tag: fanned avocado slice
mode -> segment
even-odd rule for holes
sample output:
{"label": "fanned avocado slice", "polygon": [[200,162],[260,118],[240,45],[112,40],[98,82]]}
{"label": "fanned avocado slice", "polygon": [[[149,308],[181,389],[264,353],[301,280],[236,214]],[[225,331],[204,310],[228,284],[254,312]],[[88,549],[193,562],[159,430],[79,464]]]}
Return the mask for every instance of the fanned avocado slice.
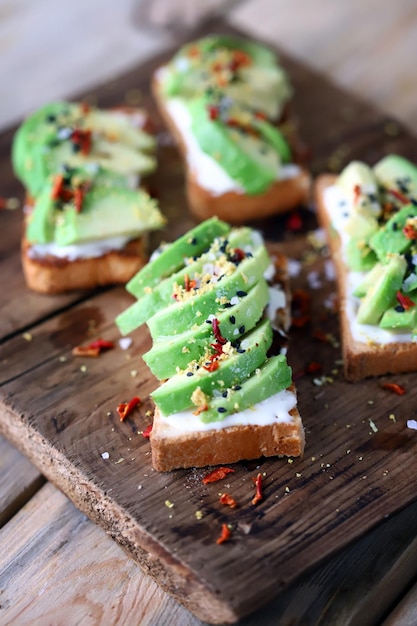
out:
{"label": "fanned avocado slice", "polygon": [[279,154],[266,140],[243,129],[225,125],[220,119],[211,119],[208,110],[208,106],[206,99],[196,99],[188,104],[192,120],[192,130],[202,150],[217,161],[222,168],[239,184],[243,187],[246,193],[253,195],[262,193],[277,179],[281,161]]}
{"label": "fanned avocado slice", "polygon": [[194,257],[204,252],[210,245],[214,238],[225,235],[230,231],[231,227],[217,218],[213,217],[203,222],[172,243],[166,244],[155,256],[127,283],[126,288],[128,292],[138,298],[144,295],[146,289],[154,287],[157,283],[180,269],[183,265],[186,258]]}
{"label": "fanned avocado slice", "polygon": [[265,320],[240,341],[238,351],[233,348],[228,355],[224,354],[224,360],[219,360],[219,366],[211,372],[209,368],[213,362],[208,355],[198,364],[191,364],[187,370],[174,376],[151,393],[151,397],[162,412],[168,415],[184,410],[193,406],[193,395],[198,389],[211,396],[216,390],[219,395],[234,385],[239,384],[247,378],[259,367],[264,363],[268,349],[272,342],[272,330],[269,320]]}
{"label": "fanned avocado slice", "polygon": [[351,270],[354,271],[363,272],[371,270],[374,266],[378,259],[375,253],[364,240],[349,239],[346,250],[346,256],[347,262]]}
{"label": "fanned avocado slice", "polygon": [[369,243],[370,247],[374,250],[379,259],[384,262],[388,253],[405,253],[411,247],[413,240],[404,234],[404,229],[409,219],[417,217],[417,206],[412,204],[408,204],[397,212],[370,238]]}
{"label": "fanned avocado slice", "polygon": [[374,166],[373,170],[379,183],[385,190],[390,189],[395,189],[399,191],[409,198],[417,199],[417,167],[407,159],[399,155],[391,154],[383,158]]}
{"label": "fanned avocado slice", "polygon": [[230,389],[225,397],[216,397],[211,399],[207,410],[200,414],[201,421],[205,423],[224,420],[228,415],[232,415],[251,407],[275,394],[287,389],[292,384],[292,370],[288,365],[285,356],[279,355],[271,358],[260,366],[260,368],[241,384]]}
{"label": "fanned avocado slice", "polygon": [[[201,275],[208,273],[203,270],[206,265],[210,268],[219,258],[223,259],[228,251],[236,247],[244,247],[254,245],[252,230],[245,228],[239,229],[233,229],[227,237],[216,238],[207,252],[195,259],[185,259],[181,269],[162,280],[152,288],[147,289],[139,300],[117,316],[116,323],[123,334],[127,334],[147,322],[162,309],[174,301],[174,286],[185,287],[186,280],[201,280]],[[167,327],[165,334],[175,334],[170,332]]]}
{"label": "fanned avocado slice", "polygon": [[[206,323],[177,335],[160,338],[156,337],[151,349],[142,357],[154,375],[161,380],[169,378],[177,373],[177,367],[181,370],[185,369],[190,361],[198,360],[208,350],[211,343],[215,342],[212,324],[212,319],[208,318]],[[241,336],[241,331],[248,332],[257,324],[269,300],[269,289],[265,280],[261,279],[245,297],[239,298],[237,303],[224,309],[217,317],[217,321],[222,337],[229,341],[233,341]]]}
{"label": "fanned avocado slice", "polygon": [[405,332],[415,330],[417,323],[417,295],[412,296],[407,298],[409,298],[410,302],[406,309],[399,302],[394,306],[386,310],[382,317],[379,326],[385,330],[396,331],[401,331]]}

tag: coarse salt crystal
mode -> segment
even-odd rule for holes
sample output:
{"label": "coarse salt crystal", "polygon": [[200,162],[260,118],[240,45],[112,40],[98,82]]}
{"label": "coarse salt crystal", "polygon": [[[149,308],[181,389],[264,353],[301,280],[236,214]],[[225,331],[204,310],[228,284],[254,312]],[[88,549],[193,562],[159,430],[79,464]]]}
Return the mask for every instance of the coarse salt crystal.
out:
{"label": "coarse salt crystal", "polygon": [[109,455],[110,456],[108,452],[103,452],[101,455],[104,460],[105,460],[109,459]]}
{"label": "coarse salt crystal", "polygon": [[126,350],[131,346],[133,342],[132,338],[128,337],[124,337],[120,339],[119,340],[119,345],[122,350]]}
{"label": "coarse salt crystal", "polygon": [[414,430],[417,430],[417,421],[415,420],[408,420],[407,423],[407,427]]}

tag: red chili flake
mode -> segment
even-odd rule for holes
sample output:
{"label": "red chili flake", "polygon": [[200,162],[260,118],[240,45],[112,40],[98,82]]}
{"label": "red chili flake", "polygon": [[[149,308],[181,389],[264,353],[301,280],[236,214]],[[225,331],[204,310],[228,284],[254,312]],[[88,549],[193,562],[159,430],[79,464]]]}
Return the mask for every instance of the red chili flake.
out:
{"label": "red chili flake", "polygon": [[223,493],[220,497],[219,501],[221,502],[219,503],[232,507],[230,508],[235,508],[237,507],[237,503],[235,499],[229,494],[227,493]]}
{"label": "red chili flake", "polygon": [[381,386],[382,388],[390,391],[398,395],[404,395],[406,391],[404,387],[396,383],[392,383],[386,382],[387,383],[382,383]]}
{"label": "red chili flake", "polygon": [[[204,365],[202,366],[206,371],[211,372],[216,371],[219,367],[219,363],[217,360],[213,360],[209,365]],[[214,354],[213,356],[215,356]]]}
{"label": "red chili flake", "polygon": [[292,326],[297,327],[303,327],[309,322],[311,317],[310,312],[311,297],[305,290],[299,289],[293,292],[291,304],[292,316]]}
{"label": "red chili flake", "polygon": [[51,192],[51,199],[53,200],[57,200],[60,198],[63,188],[64,178],[62,174],[61,174],[54,176],[53,184]]}
{"label": "red chili flake", "polygon": [[91,130],[87,129],[86,130],[80,129],[73,129],[71,136],[71,140],[75,145],[79,145],[83,155],[87,155],[91,152],[91,147],[92,135]]}
{"label": "red chili flake", "polygon": [[6,207],[6,199],[4,197],[0,197],[0,210],[5,209]]}
{"label": "red chili flake", "polygon": [[329,343],[329,336],[324,331],[320,329],[317,329],[313,331],[312,336],[313,338],[326,343]]}
{"label": "red chili flake", "polygon": [[257,119],[263,120],[267,120],[267,115],[264,113],[260,111],[256,111],[254,114]]}
{"label": "red chili flake", "polygon": [[205,476],[204,476],[202,480],[203,484],[206,484],[218,481],[223,479],[229,474],[234,472],[235,470],[231,468],[225,467],[221,467],[217,468]]}
{"label": "red chili flake", "polygon": [[390,194],[404,204],[409,204],[410,202],[409,198],[403,194],[403,193],[395,189],[389,189],[388,192]]}
{"label": "red chili flake", "polygon": [[217,318],[213,318],[212,323],[213,332],[217,342],[223,345],[227,343],[227,341],[221,334],[219,326],[219,322]]}
{"label": "red chili flake", "polygon": [[184,287],[187,292],[196,287],[196,281],[194,280],[190,280],[190,279],[187,273],[184,277]]}
{"label": "red chili flake", "polygon": [[153,427],[153,425],[152,423],[148,425],[142,433],[142,436],[145,438],[149,438]]}
{"label": "red chili flake", "polygon": [[110,341],[106,341],[102,339],[98,339],[86,346],[78,346],[73,348],[72,353],[75,356],[85,356],[98,357],[101,351],[112,349],[114,347],[114,343]]}
{"label": "red chili flake", "polygon": [[233,54],[233,63],[238,66],[250,65],[251,63],[251,59],[249,55],[245,52],[241,50],[235,50]]}
{"label": "red chili flake", "polygon": [[417,230],[416,226],[412,223],[409,223],[404,226],[403,231],[404,235],[409,239],[413,240],[417,239]]}
{"label": "red chili flake", "polygon": [[209,116],[209,119],[214,120],[218,119],[219,113],[219,108],[213,105],[209,105],[207,108]]}
{"label": "red chili flake", "polygon": [[196,57],[200,55],[200,51],[197,45],[193,45],[192,47],[191,45],[187,53],[189,57]]}
{"label": "red chili flake", "polygon": [[410,298],[404,294],[403,294],[399,291],[397,291],[396,296],[397,300],[402,307],[406,310],[407,310],[415,306],[415,302]]}
{"label": "red chili flake", "polygon": [[353,189],[354,194],[353,201],[355,205],[356,205],[359,200],[361,193],[361,189],[360,185],[356,184]]}
{"label": "red chili flake", "polygon": [[319,362],[315,361],[311,361],[306,367],[306,369],[307,373],[312,374],[314,374],[322,371],[322,366]]}
{"label": "red chili flake", "polygon": [[84,199],[85,191],[83,187],[79,186],[74,189],[74,203],[77,214],[81,212]]}
{"label": "red chili flake", "polygon": [[216,542],[217,544],[221,544],[229,540],[231,536],[231,531],[229,527],[226,523],[223,523],[222,526],[221,534],[218,538]]}
{"label": "red chili flake", "polygon": [[257,477],[252,479],[254,481],[256,488],[256,493],[252,500],[252,505],[256,505],[259,502],[263,500],[262,481],[262,476],[259,472],[257,476]]}
{"label": "red chili flake", "polygon": [[119,415],[120,419],[120,421],[124,421],[127,416],[131,413],[136,406],[140,404],[141,401],[139,397],[134,397],[127,403],[120,403],[117,407],[117,411]]}
{"label": "red chili flake", "polygon": [[82,102],[81,105],[81,110],[83,114],[88,114],[91,108],[90,104],[86,102]]}
{"label": "red chili flake", "polygon": [[303,225],[302,219],[299,213],[295,212],[290,215],[286,222],[286,228],[291,231],[297,231],[301,229]]}
{"label": "red chili flake", "polygon": [[246,258],[246,254],[243,250],[239,248],[235,248],[232,256],[233,262],[237,261],[239,262]]}

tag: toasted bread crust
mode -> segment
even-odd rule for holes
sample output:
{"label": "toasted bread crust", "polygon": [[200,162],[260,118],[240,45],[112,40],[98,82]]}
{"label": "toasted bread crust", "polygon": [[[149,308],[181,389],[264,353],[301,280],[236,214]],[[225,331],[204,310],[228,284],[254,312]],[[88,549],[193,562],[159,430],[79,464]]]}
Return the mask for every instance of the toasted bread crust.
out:
{"label": "toasted bread crust", "polygon": [[26,282],[29,288],[39,293],[46,294],[57,294],[75,290],[91,289],[100,286],[115,284],[125,284],[146,262],[144,239],[143,237],[128,242],[123,249],[111,251],[99,257],[82,259],[71,261],[66,259],[50,256],[42,258],[30,258],[30,244],[24,239],[22,243],[21,252],[22,264]]}
{"label": "toasted bread crust", "polygon": [[231,191],[218,195],[214,195],[198,183],[195,174],[188,166],[186,144],[174,120],[169,113],[155,76],[152,83],[152,89],[160,114],[173,137],[178,147],[184,163],[186,178],[186,193],[190,210],[197,219],[204,220],[212,216],[216,216],[233,224],[241,224],[251,220],[260,219],[279,213],[283,213],[308,202],[310,194],[311,177],[307,169],[300,167],[300,174],[294,177],[276,181],[263,194],[253,195]]}
{"label": "toasted bread crust", "polygon": [[406,343],[375,344],[358,342],[353,339],[346,311],[347,269],[343,261],[341,253],[340,238],[332,228],[330,219],[324,203],[324,192],[327,187],[333,185],[336,180],[336,176],[326,174],[318,177],[315,186],[315,198],[318,220],[327,233],[329,244],[336,269],[337,283],[340,306],[340,325],[345,377],[348,381],[355,382],[370,376],[377,376],[392,373],[403,373],[417,370],[417,343]]}
{"label": "toasted bread crust", "polygon": [[297,409],[293,409],[290,413],[293,419],[292,423],[278,423],[265,426],[235,426],[222,429],[196,432],[188,435],[171,435],[165,424],[160,422],[158,409],[156,409],[152,431],[150,436],[152,448],[152,461],[154,469],[158,471],[169,471],[176,468],[199,467],[214,465],[234,463],[240,460],[247,460],[272,456],[299,456],[303,454],[305,438],[301,419]]}

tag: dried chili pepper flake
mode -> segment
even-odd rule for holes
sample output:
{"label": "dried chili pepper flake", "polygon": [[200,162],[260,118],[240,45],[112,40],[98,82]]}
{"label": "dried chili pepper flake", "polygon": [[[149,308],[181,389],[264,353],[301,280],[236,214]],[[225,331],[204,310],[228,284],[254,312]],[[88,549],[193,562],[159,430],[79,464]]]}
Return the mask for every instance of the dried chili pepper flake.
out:
{"label": "dried chili pepper flake", "polygon": [[227,340],[222,336],[220,331],[219,322],[217,318],[213,318],[212,323],[213,332],[216,339],[218,343],[223,344],[223,345],[227,343]]}
{"label": "dried chili pepper flake", "polygon": [[294,231],[292,232],[297,231],[301,229],[303,225],[302,219],[300,214],[297,212],[293,212],[289,217],[286,222],[286,226],[287,230]]}
{"label": "dried chili pepper flake", "polygon": [[390,194],[398,200],[404,204],[409,204],[410,202],[409,198],[404,194],[400,191],[395,189],[389,189],[388,192]]}
{"label": "dried chili pepper flake", "polygon": [[84,102],[81,103],[81,110],[83,114],[88,114],[91,108],[90,104],[89,103],[84,101]]}
{"label": "dried chili pepper flake", "polygon": [[72,131],[70,138],[73,144],[79,146],[80,149],[83,155],[87,155],[90,153],[91,149],[92,138],[92,134],[91,130],[87,129],[79,129],[77,128]]}
{"label": "dried chili pepper flake", "polygon": [[221,467],[217,468],[205,476],[204,476],[202,480],[203,484],[206,484],[218,481],[223,479],[229,474],[234,472],[235,470],[231,468],[225,467]]}
{"label": "dried chili pepper flake", "polygon": [[399,291],[397,291],[396,296],[397,300],[402,307],[406,310],[407,310],[415,306],[415,302],[410,298],[404,294],[403,294]]}
{"label": "dried chili pepper flake", "polygon": [[77,213],[81,213],[85,194],[84,189],[80,186],[81,187],[76,187],[74,190],[74,202],[75,208]]}
{"label": "dried chili pepper flake", "polygon": [[256,489],[256,493],[252,500],[252,505],[256,505],[258,503],[263,500],[262,478],[262,474],[258,473],[257,477],[253,479]]}
{"label": "dried chili pepper flake", "polygon": [[324,331],[320,329],[317,329],[313,331],[312,336],[313,338],[326,343],[329,343],[329,335],[324,332]]}
{"label": "dried chili pepper flake", "polygon": [[196,281],[192,279],[189,278],[189,277],[187,273],[184,277],[184,287],[187,292],[196,287]]}
{"label": "dried chili pepper flake", "polygon": [[59,174],[55,176],[53,180],[53,184],[51,192],[51,199],[53,200],[59,200],[63,189],[64,180],[64,176],[61,174]]}
{"label": "dried chili pepper flake", "polygon": [[322,365],[317,361],[313,361],[308,364],[307,363],[306,369],[307,373],[312,374],[318,373],[318,372],[322,371]]}
{"label": "dried chili pepper flake", "polygon": [[216,542],[219,545],[229,540],[231,536],[231,531],[228,525],[229,524],[223,523],[222,526],[221,533]]}
{"label": "dried chili pepper flake", "polygon": [[120,403],[117,407],[117,411],[119,415],[120,419],[120,421],[124,421],[125,418],[133,411],[135,407],[139,405],[141,401],[139,397],[133,397],[129,402],[125,403]]}
{"label": "dried chili pepper flake", "polygon": [[254,114],[257,119],[263,120],[267,120],[267,115],[264,113],[260,111],[256,111]]}
{"label": "dried chili pepper flake", "polygon": [[406,237],[407,238],[413,240],[417,239],[417,229],[415,224],[413,223],[406,223],[403,229],[403,232]]}
{"label": "dried chili pepper flake", "polygon": [[222,493],[219,500],[221,504],[222,504],[232,507],[230,508],[235,508],[237,507],[237,503],[236,501],[230,494],[226,493]]}
{"label": "dried chili pepper flake", "polygon": [[[213,372],[217,370],[219,368],[219,364],[218,360],[213,360],[212,362],[207,365],[203,365],[202,368],[209,372]],[[215,356],[214,354],[213,356]]]}
{"label": "dried chili pepper flake", "polygon": [[89,347],[96,347],[100,349],[100,351],[107,350],[114,348],[114,343],[111,341],[104,340],[100,338],[96,340],[89,344]]}
{"label": "dried chili pepper flake", "polygon": [[356,184],[353,189],[354,196],[353,197],[353,201],[355,205],[358,203],[361,193],[361,189],[360,185]]}
{"label": "dried chili pepper flake", "polygon": [[142,433],[142,436],[145,438],[149,438],[153,427],[153,425],[152,423],[148,425]]}
{"label": "dried chili pepper flake", "polygon": [[193,414],[197,416],[201,414],[201,413],[205,411],[209,408],[207,404],[205,404],[198,407],[194,412],[193,410]]}
{"label": "dried chili pepper flake", "polygon": [[381,384],[381,388],[388,390],[398,395],[404,395],[406,391],[404,387],[396,383],[392,383],[386,382]]}
{"label": "dried chili pepper flake", "polygon": [[235,248],[231,258],[232,260],[232,262],[239,262],[246,258],[246,253],[240,248]]}
{"label": "dried chili pepper flake", "polygon": [[72,349],[72,354],[73,356],[94,357],[98,357],[100,353],[100,349],[98,347],[84,346],[77,346]]}
{"label": "dried chili pepper flake", "polygon": [[213,105],[209,105],[207,108],[208,113],[209,115],[209,119],[212,120],[217,120],[219,116],[219,108]]}

